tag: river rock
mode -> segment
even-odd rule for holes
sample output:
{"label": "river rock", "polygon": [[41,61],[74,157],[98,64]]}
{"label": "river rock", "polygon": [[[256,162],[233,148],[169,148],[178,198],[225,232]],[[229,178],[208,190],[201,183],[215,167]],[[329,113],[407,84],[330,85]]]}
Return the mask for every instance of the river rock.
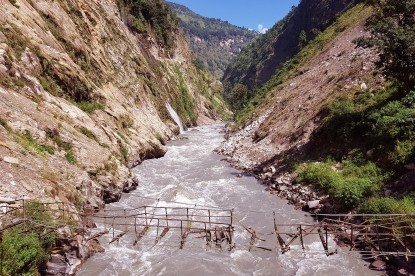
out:
{"label": "river rock", "polygon": [[320,207],[320,202],[319,200],[315,200],[313,201],[308,201],[307,204],[308,208],[311,209],[316,209]]}
{"label": "river rock", "polygon": [[15,203],[15,200],[11,198],[7,197],[0,197],[0,203],[4,203],[11,204]]}
{"label": "river rock", "polygon": [[19,160],[18,159],[13,157],[5,156],[4,158],[3,156],[3,161],[7,163],[18,165],[19,164]]}
{"label": "river rock", "polygon": [[386,268],[386,263],[380,260],[377,260],[373,262],[370,267],[371,269],[379,271],[384,271]]}
{"label": "river rock", "polygon": [[87,246],[89,250],[89,251],[92,255],[96,253],[101,253],[105,252],[105,248],[101,246],[97,239],[93,239],[89,241],[88,240]]}
{"label": "river rock", "polygon": [[402,268],[403,269],[399,269],[397,272],[397,275],[411,275],[413,274],[409,274],[407,270]]}

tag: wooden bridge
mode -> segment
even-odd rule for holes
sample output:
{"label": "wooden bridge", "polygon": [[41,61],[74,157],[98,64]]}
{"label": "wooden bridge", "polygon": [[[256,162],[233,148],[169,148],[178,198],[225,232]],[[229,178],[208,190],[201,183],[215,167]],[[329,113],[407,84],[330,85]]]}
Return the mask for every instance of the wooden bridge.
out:
{"label": "wooden bridge", "polygon": [[[339,247],[347,247],[349,251],[358,251],[363,257],[374,258],[384,255],[414,257],[415,214],[375,215],[370,214],[348,215],[315,215],[315,221],[311,223],[283,224],[277,220],[277,211],[270,215],[270,220],[263,223],[272,225],[272,231],[268,233],[261,233],[249,225],[243,225],[237,217],[238,211],[230,209],[191,207],[159,206],[159,201],[152,205],[126,209],[106,209],[96,212],[92,208],[87,208],[82,212],[75,211],[74,207],[60,202],[38,202],[34,204],[22,200],[0,207],[0,234],[12,228],[18,227],[21,235],[41,228],[45,229],[38,235],[45,236],[64,228],[70,228],[74,238],[79,235],[83,236],[86,240],[96,239],[101,237],[110,243],[118,242],[122,239],[127,239],[134,246],[142,242],[144,238],[156,246],[170,233],[170,237],[176,237],[177,248],[183,249],[189,239],[198,239],[201,248],[211,248],[231,250],[235,248],[246,248],[250,251],[262,250],[274,252],[278,255],[296,251],[306,254],[324,254],[328,256],[339,253]],[[237,244],[234,239],[235,231],[241,231],[250,237],[246,244]],[[310,237],[321,242],[321,250],[310,250],[305,240]]]}

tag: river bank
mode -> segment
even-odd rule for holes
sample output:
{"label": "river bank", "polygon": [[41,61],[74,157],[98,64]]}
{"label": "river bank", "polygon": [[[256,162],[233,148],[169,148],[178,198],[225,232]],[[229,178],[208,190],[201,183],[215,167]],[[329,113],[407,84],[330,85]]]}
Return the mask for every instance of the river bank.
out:
{"label": "river bank", "polygon": [[[304,275],[316,274],[321,275],[332,275],[339,272],[348,275],[359,275],[366,273],[368,264],[360,260],[354,254],[339,248],[343,253],[328,257],[320,250],[321,242],[310,237],[305,242],[310,254],[306,254],[293,245],[293,250],[283,255],[278,255],[277,262],[275,252],[256,248],[249,251],[251,234],[244,229],[252,227],[264,241],[258,241],[258,247],[275,248],[275,237],[268,234],[273,232],[273,212],[277,213],[277,221],[281,223],[304,223],[314,221],[311,217],[264,190],[254,177],[246,175],[220,160],[224,157],[213,152],[223,141],[222,125],[212,125],[195,128],[185,132],[182,138],[167,145],[168,151],[163,158],[143,161],[134,171],[140,183],[136,190],[123,196],[119,202],[107,205],[108,209],[116,210],[137,208],[144,205],[170,208],[175,207],[186,207],[226,209],[234,210],[234,242],[236,246],[232,251],[208,246],[204,240],[189,236],[182,249],[179,249],[180,241],[180,232],[170,231],[155,245],[156,229],[152,229],[134,246],[134,237],[127,235],[118,242],[109,244],[111,237],[102,237],[100,241],[106,252],[95,255],[84,264],[78,275],[130,275],[134,274],[147,275],[164,274],[197,275],[289,275],[293,274]],[[97,223],[97,233],[105,227]],[[115,234],[121,233],[124,229],[116,229]],[[330,239],[329,244],[335,246],[335,242]]]}

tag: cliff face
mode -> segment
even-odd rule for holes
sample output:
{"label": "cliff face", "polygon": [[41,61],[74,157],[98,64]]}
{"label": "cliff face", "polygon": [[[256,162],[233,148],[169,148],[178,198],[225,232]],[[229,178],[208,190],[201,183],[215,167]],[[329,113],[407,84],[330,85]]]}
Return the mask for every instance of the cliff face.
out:
{"label": "cliff face", "polygon": [[204,112],[203,118],[215,116],[215,111],[203,94],[209,97],[210,90],[200,73],[191,63],[191,53],[185,40],[177,30],[172,35],[175,47],[166,50],[158,41],[154,30],[148,23],[146,33],[134,32],[127,25],[115,0],[38,0],[2,0],[0,14],[0,158],[0,197],[21,198],[51,198],[55,200],[72,202],[80,206],[86,203],[99,208],[104,202],[116,201],[122,191],[129,191],[137,184],[129,169],[145,159],[162,156],[165,152],[163,144],[179,130],[168,114],[165,103],[170,102],[188,126],[196,124],[200,112]]}
{"label": "cliff face", "polygon": [[232,89],[238,84],[242,84],[252,91],[247,96],[248,99],[253,97],[256,89],[268,81],[281,67],[285,61],[300,51],[304,44],[313,39],[335,21],[337,15],[351,7],[359,1],[353,0],[304,0],[283,19],[271,28],[267,33],[241,52],[231,63],[226,70],[222,79],[225,87],[225,97],[230,102],[234,101],[238,95],[231,95]]}

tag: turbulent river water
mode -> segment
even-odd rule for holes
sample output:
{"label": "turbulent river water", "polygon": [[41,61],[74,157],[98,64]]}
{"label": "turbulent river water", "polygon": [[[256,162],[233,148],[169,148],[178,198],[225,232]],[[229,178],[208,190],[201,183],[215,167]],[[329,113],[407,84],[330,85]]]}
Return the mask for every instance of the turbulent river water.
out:
{"label": "turbulent river water", "polygon": [[[273,212],[275,212],[277,224],[308,223],[314,221],[307,213],[297,210],[285,201],[267,192],[254,177],[248,176],[236,177],[240,172],[221,160],[223,157],[213,152],[223,140],[222,125],[211,125],[192,129],[184,133],[182,139],[169,143],[166,157],[145,161],[134,170],[140,182],[138,189],[122,198],[119,202],[108,205],[109,209],[135,208],[146,205],[156,205],[160,207],[184,207],[234,209],[233,222],[235,229],[233,241],[236,247],[230,252],[225,244],[221,249],[213,245],[207,246],[204,238],[188,237],[183,249],[179,249],[180,229],[171,230],[155,246],[156,229],[152,228],[135,246],[133,236],[126,235],[117,242],[109,244],[112,235],[103,236],[100,240],[107,252],[97,254],[85,263],[78,275],[201,275],[379,275],[367,269],[368,264],[360,259],[356,253],[351,253],[346,249],[338,248],[338,253],[328,257],[322,251],[322,245],[318,237],[310,237],[305,240],[306,251],[302,251],[299,244],[292,245],[292,250],[284,254],[276,254],[275,249],[277,243],[273,231]],[[253,227],[263,241],[257,241],[257,245],[273,251],[256,248],[249,249],[251,234],[243,228]],[[330,250],[333,251],[335,244],[333,240],[329,240]],[[98,232],[105,227],[98,222]]]}

